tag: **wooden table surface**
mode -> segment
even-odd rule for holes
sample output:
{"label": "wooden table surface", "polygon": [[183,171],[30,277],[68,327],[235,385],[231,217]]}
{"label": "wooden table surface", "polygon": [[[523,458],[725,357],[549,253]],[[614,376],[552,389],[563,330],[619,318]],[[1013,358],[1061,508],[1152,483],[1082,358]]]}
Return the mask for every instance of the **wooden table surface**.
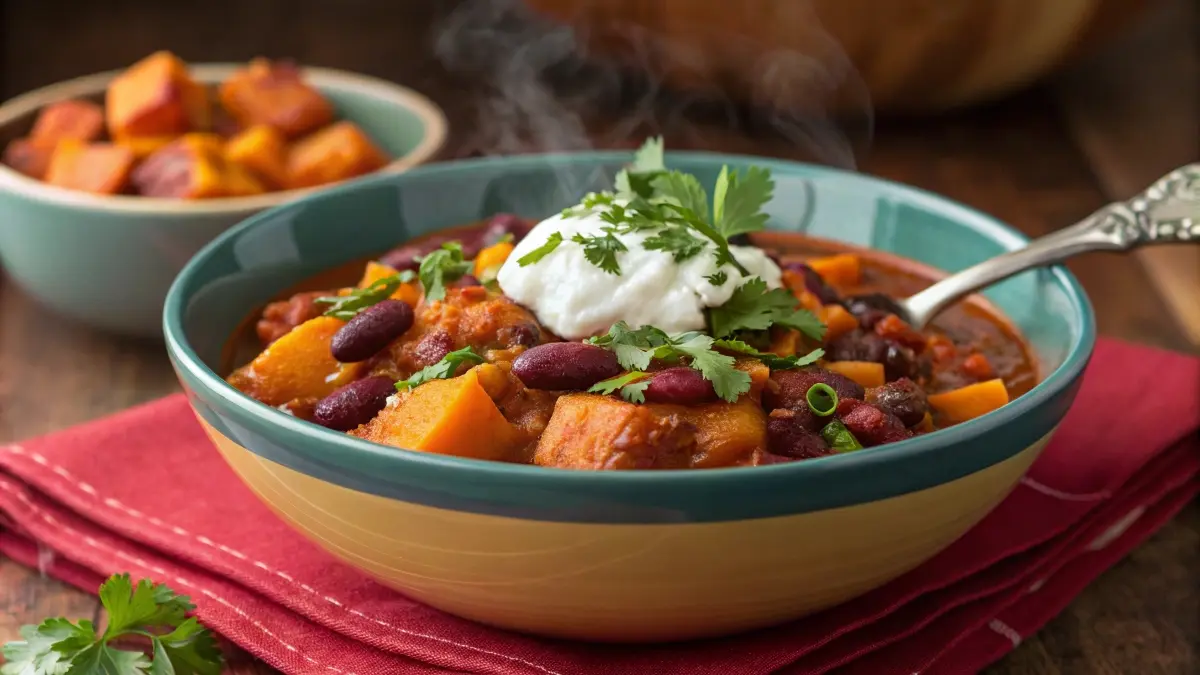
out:
{"label": "wooden table surface", "polygon": [[[1075,221],[1109,200],[1126,197],[1169,168],[1200,158],[1194,123],[1199,117],[1194,84],[1200,76],[1194,32],[1196,11],[1181,1],[1109,51],[1047,85],[993,105],[932,120],[879,123],[869,148],[858,136],[858,170],[938,192],[992,214],[1034,237]],[[987,671],[990,675],[1091,674],[1182,675],[1200,670],[1200,506],[1195,503],[1080,595],[1064,613]],[[0,276],[0,442],[42,434],[178,390],[161,344],[126,340],[99,334],[45,313]],[[1128,256],[1093,254],[1069,262],[1095,304],[1100,334],[1185,352],[1200,353],[1200,249]],[[0,644],[15,637],[19,626],[50,616],[93,618],[99,610],[95,598],[0,558]],[[692,147],[784,157],[809,157],[785,137],[761,126],[698,121],[683,126],[677,119],[664,130],[670,148]],[[455,130],[444,157],[462,156],[478,149],[480,138],[462,132],[474,127],[470,94],[429,78],[416,84],[444,105]],[[590,141],[599,146],[635,143],[635,134],[604,124],[590,128]],[[271,673],[270,669],[235,652],[230,673]],[[1126,67],[1138,59],[1155,59],[1154,73]]]}

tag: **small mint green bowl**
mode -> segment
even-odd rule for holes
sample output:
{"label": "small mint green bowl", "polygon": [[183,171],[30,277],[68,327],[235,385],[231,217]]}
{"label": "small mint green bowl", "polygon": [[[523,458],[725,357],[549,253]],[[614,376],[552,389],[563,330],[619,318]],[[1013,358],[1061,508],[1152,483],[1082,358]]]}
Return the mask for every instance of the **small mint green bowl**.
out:
{"label": "small mint green bowl", "polygon": [[[243,320],[259,306],[321,271],[384,251],[407,239],[504,211],[539,218],[556,212],[589,190],[602,189],[630,154],[607,152],[465,161],[425,166],[401,175],[365,179],[258,215],[214,240],[188,264],[168,293],[163,325],[169,354],[201,425],[238,476],[279,516],[333,555],[414,599],[454,614],[501,627],[549,636],[602,641],[665,641],[727,634],[786,621],[835,604],[882,585],[930,558],[974,525],[1011,491],[1045,445],[1073,401],[1095,340],[1092,310],[1077,281],[1063,267],[1027,272],[988,290],[986,295],[1020,327],[1040,357],[1044,379],[1030,392],[998,410],[963,424],[896,444],[836,456],[772,466],[680,471],[570,471],[434,455],[378,445],[296,419],[242,395],[223,381],[222,351]],[[777,184],[770,226],[865,245],[952,271],[1026,243],[1021,235],[983,214],[921,191],[859,175],[776,160],[697,153],[668,153],[667,165],[695,174],[711,186],[723,163],[739,170],[755,164],[771,169]]]}
{"label": "small mint green bowl", "polygon": [[[0,262],[8,276],[44,305],[54,311],[105,331],[143,337],[159,337],[163,302],[170,283],[191,256],[220,233],[251,215],[294,199],[315,189],[285,191],[252,197],[195,201],[127,196],[102,196],[46,185],[0,164]],[[386,81],[335,70],[306,68],[303,75],[333,102],[339,118],[354,121],[391,157],[397,158],[381,171],[394,174],[429,160],[442,147],[448,128],[442,111],[429,99],[407,88]],[[55,84],[24,94],[0,105],[0,142],[4,144],[27,133],[38,111],[47,104],[70,98],[100,100],[107,85],[120,71],[110,71]],[[204,84],[216,84],[228,77],[239,64],[192,65],[191,75]]]}

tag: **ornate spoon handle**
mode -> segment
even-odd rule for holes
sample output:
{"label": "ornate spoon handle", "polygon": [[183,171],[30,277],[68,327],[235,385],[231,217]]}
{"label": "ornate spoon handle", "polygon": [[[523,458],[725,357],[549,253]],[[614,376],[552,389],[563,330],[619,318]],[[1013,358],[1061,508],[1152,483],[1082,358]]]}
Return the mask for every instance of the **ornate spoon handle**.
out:
{"label": "ornate spoon handle", "polygon": [[948,277],[900,303],[906,311],[908,322],[920,328],[947,306],[969,294],[1028,269],[1057,263],[1077,254],[1093,251],[1127,251],[1147,244],[1200,243],[1200,164],[1190,164],[1165,175],[1140,194],[1128,200],[1107,205],[1078,223],[1035,240],[1024,248],[997,256]]}

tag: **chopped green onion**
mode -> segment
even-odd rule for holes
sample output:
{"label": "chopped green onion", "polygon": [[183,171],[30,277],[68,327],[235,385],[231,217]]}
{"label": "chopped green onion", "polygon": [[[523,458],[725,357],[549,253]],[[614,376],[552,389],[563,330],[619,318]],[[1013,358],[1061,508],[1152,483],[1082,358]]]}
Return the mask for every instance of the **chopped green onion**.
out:
{"label": "chopped green onion", "polygon": [[812,412],[818,416],[823,417],[831,415],[837,410],[839,399],[835,390],[827,384],[821,383],[816,383],[809,388],[806,393],[806,401]]}
{"label": "chopped green onion", "polygon": [[840,420],[833,420],[822,429],[821,434],[826,443],[836,452],[848,452],[863,449],[862,445]]}

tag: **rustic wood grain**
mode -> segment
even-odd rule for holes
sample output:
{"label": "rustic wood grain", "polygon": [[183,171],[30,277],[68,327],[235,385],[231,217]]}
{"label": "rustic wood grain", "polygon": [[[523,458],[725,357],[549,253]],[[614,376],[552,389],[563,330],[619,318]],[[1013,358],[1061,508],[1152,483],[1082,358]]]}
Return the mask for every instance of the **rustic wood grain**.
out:
{"label": "rustic wood grain", "polygon": [[[521,129],[501,129],[491,115],[505,94],[473,72],[446,72],[431,53],[430,24],[446,16],[456,3],[323,2],[319,0],[263,0],[253,3],[214,0],[202,6],[134,0],[91,3],[0,1],[0,93],[8,95],[70,76],[120,66],[166,44],[192,60],[239,60],[258,54],[296,57],[305,62],[360,71],[407,83],[427,92],[445,108],[453,126],[446,158],[483,152],[536,150],[555,145],[629,147],[645,132],[665,131],[669,145],[832,162],[845,154],[801,143],[802,132],[828,130],[811,120],[749,120],[732,103],[656,95],[655,87],[631,86],[604,73],[574,78],[591,84],[568,88],[576,103],[549,112],[578,114],[583,127],[538,125],[537,110],[524,110]],[[928,121],[881,122],[872,141],[862,120],[841,125],[862,171],[937,191],[994,215],[1035,236],[1075,221],[1126,189],[1115,171],[1135,149],[1150,158],[1139,167],[1167,162],[1165,155],[1123,142],[1087,140],[1137,137],[1124,117],[1111,125],[1089,124],[1077,111],[1111,103],[1103,100],[1072,108],[1070,95],[1037,89],[989,107]],[[1183,675],[1200,669],[1200,506],[1193,504],[1137,551],[1091,586],[1058,618],[986,672],[990,675]],[[47,314],[0,276],[0,442],[45,433],[177,390],[161,344],[118,340]],[[1070,262],[1095,304],[1101,334],[1178,350],[1194,348],[1180,326],[1178,306],[1166,301],[1143,265],[1128,257],[1095,254]],[[17,626],[53,615],[90,619],[98,609],[95,599],[6,560],[0,560],[0,643],[14,638]],[[264,675],[273,671],[235,650],[229,673]],[[582,72],[567,66],[560,80]]]}

